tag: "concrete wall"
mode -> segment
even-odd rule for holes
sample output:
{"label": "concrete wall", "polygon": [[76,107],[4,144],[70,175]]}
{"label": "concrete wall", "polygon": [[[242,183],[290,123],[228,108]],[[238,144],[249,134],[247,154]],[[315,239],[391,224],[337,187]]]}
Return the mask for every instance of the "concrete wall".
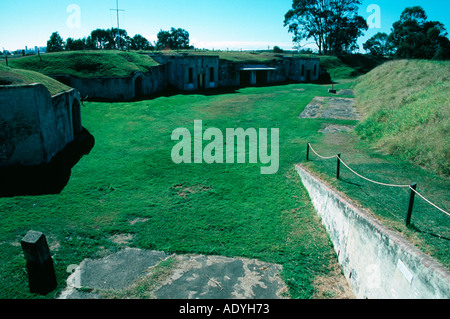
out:
{"label": "concrete wall", "polygon": [[[319,80],[320,70],[320,59],[315,59],[293,58],[285,57],[281,60],[274,61],[267,63],[262,63],[265,67],[277,69],[276,70],[262,71],[267,73],[267,77],[265,81],[261,82],[256,81],[257,85],[277,83],[288,81],[288,80],[296,82],[313,82]],[[237,86],[242,85],[243,80],[243,76],[241,69],[246,67],[251,68],[252,64],[250,63],[242,63],[232,62],[225,60],[220,60],[219,71],[220,82],[219,85],[224,87]],[[252,66],[258,67],[262,67],[256,63]]]}
{"label": "concrete wall", "polygon": [[[154,94],[164,90],[167,86],[167,79],[166,66],[164,65],[154,66],[148,73],[136,72],[133,76],[127,77],[103,78],[80,78],[68,75],[52,75],[53,78],[79,91],[82,98],[106,99],[111,100],[131,100],[136,97]],[[136,82],[137,78],[140,89],[137,89]]]}
{"label": "concrete wall", "polygon": [[450,272],[439,263],[419,250],[397,233],[388,229],[377,221],[363,209],[358,207],[352,202],[341,195],[301,166],[297,165],[297,170],[316,210],[329,234],[345,275],[352,287],[356,298],[385,299],[450,299]]}
{"label": "concrete wall", "polygon": [[167,64],[168,80],[169,84],[179,89],[189,91],[214,88],[219,87],[219,58],[215,56],[170,56],[165,59],[166,66]]}
{"label": "concrete wall", "polygon": [[0,167],[19,165],[29,166],[47,163],[69,143],[73,141],[75,137],[81,130],[80,98],[77,91],[71,90],[51,97],[46,87],[41,84],[18,86],[0,86],[0,139]]}
{"label": "concrete wall", "polygon": [[311,82],[319,80],[320,70],[320,59],[309,59],[289,58],[285,58],[285,61],[288,61],[287,69],[287,76],[290,80],[300,82]]}

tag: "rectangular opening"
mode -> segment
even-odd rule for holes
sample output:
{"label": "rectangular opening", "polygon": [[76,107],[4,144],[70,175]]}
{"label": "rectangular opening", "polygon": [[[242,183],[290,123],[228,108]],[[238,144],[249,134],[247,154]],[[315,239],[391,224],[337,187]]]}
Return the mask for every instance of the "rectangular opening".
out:
{"label": "rectangular opening", "polygon": [[194,82],[193,77],[193,68],[189,68],[188,75],[188,83],[191,84]]}
{"label": "rectangular opening", "polygon": [[215,71],[214,67],[211,67],[210,70],[210,82],[215,82]]}

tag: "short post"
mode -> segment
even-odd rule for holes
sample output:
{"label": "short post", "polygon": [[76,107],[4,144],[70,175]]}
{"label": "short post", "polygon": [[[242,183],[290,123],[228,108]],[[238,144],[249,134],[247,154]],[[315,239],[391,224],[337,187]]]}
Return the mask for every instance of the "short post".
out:
{"label": "short post", "polygon": [[336,176],[338,180],[340,177],[340,168],[341,160],[340,162],[341,156],[341,154],[338,154],[337,157],[337,169]]}
{"label": "short post", "polygon": [[308,141],[307,145],[306,158],[307,161],[309,161],[309,154],[310,148],[310,144]]}
{"label": "short post", "polygon": [[6,62],[6,66],[9,67],[8,61],[8,57],[6,53],[5,54]]}
{"label": "short post", "polygon": [[34,231],[29,231],[26,236],[22,239],[21,244],[26,261],[29,283],[30,292],[38,294],[45,295],[54,290],[57,286],[57,282],[52,259],[45,235],[43,233]]}
{"label": "short post", "polygon": [[411,188],[410,195],[409,203],[408,207],[408,211],[406,217],[405,223],[407,227],[409,227],[411,222],[411,218],[414,204],[415,195],[415,191],[417,188],[417,183],[413,183],[410,187]]}

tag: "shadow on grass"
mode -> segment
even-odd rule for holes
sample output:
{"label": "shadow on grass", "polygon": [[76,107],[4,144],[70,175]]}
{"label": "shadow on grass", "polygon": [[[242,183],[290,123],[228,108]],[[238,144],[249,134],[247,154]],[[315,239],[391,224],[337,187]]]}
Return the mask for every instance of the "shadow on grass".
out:
{"label": "shadow on grass", "polygon": [[0,167],[0,197],[31,196],[58,194],[65,188],[70,178],[71,170],[80,160],[84,156],[89,154],[95,144],[95,139],[84,127],[82,133],[79,134],[74,141],[70,143],[48,163],[34,166],[22,166]]}
{"label": "shadow on grass", "polygon": [[412,224],[408,226],[408,228],[415,231],[420,233],[429,235],[434,237],[440,239],[448,241],[450,241],[450,238],[444,236],[428,231],[423,230],[416,226],[417,225]]}

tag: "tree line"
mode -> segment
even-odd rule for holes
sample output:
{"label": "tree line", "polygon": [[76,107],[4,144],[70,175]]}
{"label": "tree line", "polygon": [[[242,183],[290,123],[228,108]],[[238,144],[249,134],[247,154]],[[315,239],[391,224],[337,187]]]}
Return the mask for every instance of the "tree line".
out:
{"label": "tree line", "polygon": [[179,28],[172,28],[168,31],[159,31],[156,42],[152,43],[142,35],[138,34],[132,37],[128,35],[127,31],[123,29],[112,28],[110,29],[99,29],[93,30],[89,36],[79,39],[68,38],[65,42],[58,32],[53,33],[47,43],[47,52],[73,51],[84,50],[110,50],[114,49],[123,50],[159,50],[170,49],[174,50],[187,49],[193,49],[190,45],[189,34],[186,30]]}
{"label": "tree line", "polygon": [[385,33],[380,32],[376,34],[363,44],[363,48],[371,54],[378,56],[394,56],[398,58],[415,59],[423,59],[446,60],[450,59],[450,41],[447,37],[448,34],[443,24],[437,21],[429,21],[425,11],[421,6],[407,7],[402,13],[399,21],[395,22],[393,25],[392,31],[389,35]]}
{"label": "tree line", "polygon": [[[314,40],[318,48],[319,54],[338,55],[355,52],[359,47],[356,40],[369,28],[367,22],[363,17],[358,15],[361,0],[293,0],[292,7],[285,15],[284,25],[288,27],[288,31],[293,34],[293,42],[300,44],[303,40]],[[427,15],[422,7],[417,6],[406,8],[401,15],[400,20],[394,23],[390,35],[380,32],[364,43],[363,48],[370,54],[382,56],[394,56],[400,58],[438,59],[450,59],[450,41],[447,36],[448,34],[443,24],[436,21],[428,21]]]}

